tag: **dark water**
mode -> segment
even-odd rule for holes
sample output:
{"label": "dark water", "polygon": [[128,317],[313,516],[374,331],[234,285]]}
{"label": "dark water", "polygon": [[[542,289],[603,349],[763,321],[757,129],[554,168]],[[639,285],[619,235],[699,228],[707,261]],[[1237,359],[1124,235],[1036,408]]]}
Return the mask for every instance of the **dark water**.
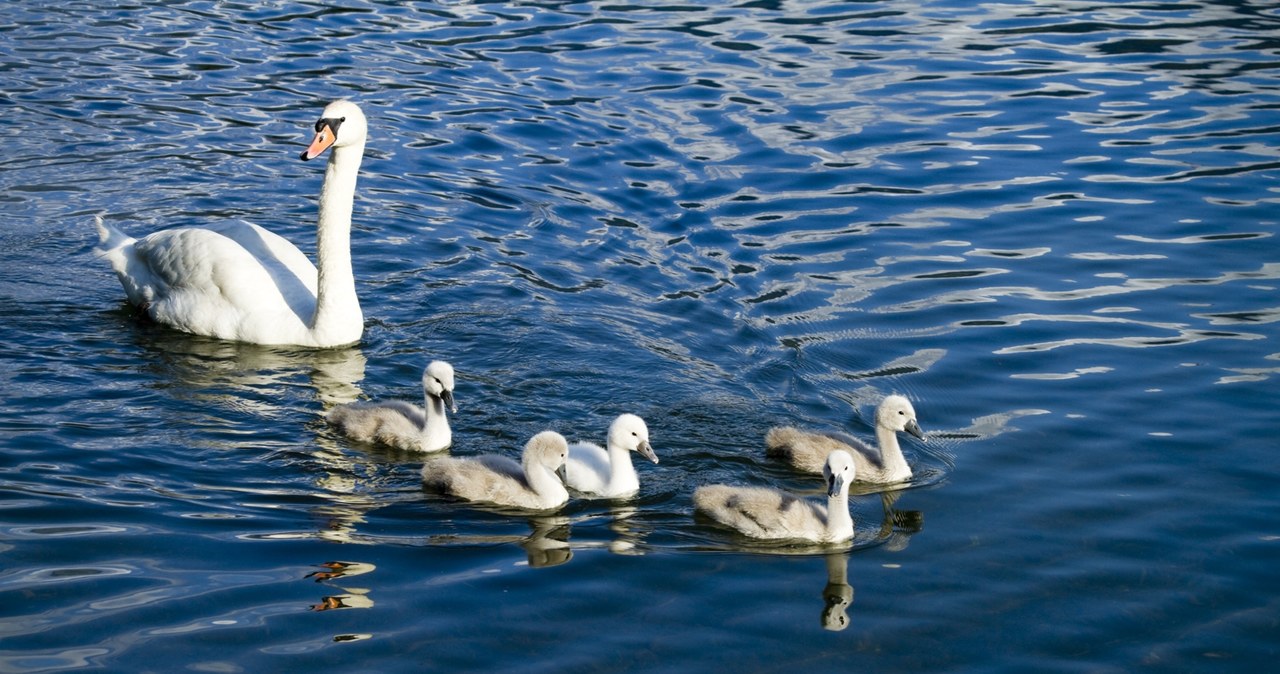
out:
{"label": "dark water", "polygon": [[[1280,371],[1280,259],[1274,238],[1280,194],[1280,9],[1268,2],[759,2],[674,5],[492,2],[392,3],[9,3],[0,17],[0,386],[0,565],[0,671],[696,671],[1263,671],[1280,651],[1280,544],[1275,377]],[[344,96],[362,103],[372,130],[355,208],[354,259],[368,330],[358,348],[321,352],[251,347],[189,337],[135,320],[112,273],[91,252],[98,212],[132,233],[223,218],[251,219],[311,249],[320,169],[295,159],[323,103]],[[611,417],[628,410],[646,417],[662,464],[640,466],[641,494],[623,502],[573,502],[554,516],[532,517],[462,506],[419,490],[418,458],[345,441],[318,418],[334,401],[414,396],[422,365],[439,356],[459,369],[454,453],[510,452],[543,427],[601,442]],[[817,485],[761,458],[763,431],[782,422],[868,434],[873,404],[891,391],[913,398],[930,442],[903,441],[919,479],[894,499],[856,496],[857,542],[845,555],[756,546],[692,518],[690,493],[713,480],[770,484],[816,495]]]}

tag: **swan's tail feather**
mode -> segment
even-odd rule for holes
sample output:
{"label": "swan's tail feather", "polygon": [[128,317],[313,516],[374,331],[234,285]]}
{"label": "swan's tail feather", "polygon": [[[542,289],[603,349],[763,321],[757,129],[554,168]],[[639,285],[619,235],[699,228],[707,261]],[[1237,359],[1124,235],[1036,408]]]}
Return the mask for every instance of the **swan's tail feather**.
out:
{"label": "swan's tail feather", "polygon": [[99,237],[99,243],[96,251],[101,255],[107,255],[134,241],[134,239],[104,221],[100,215],[95,215],[95,222]]}

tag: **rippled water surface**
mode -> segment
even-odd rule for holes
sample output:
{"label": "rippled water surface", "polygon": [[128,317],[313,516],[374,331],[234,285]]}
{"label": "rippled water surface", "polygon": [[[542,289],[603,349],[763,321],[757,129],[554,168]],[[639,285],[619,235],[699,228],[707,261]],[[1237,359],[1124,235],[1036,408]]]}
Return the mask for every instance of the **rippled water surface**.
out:
{"label": "rippled water surface", "polygon": [[[1275,241],[1280,195],[1280,12],[1272,2],[868,2],[538,3],[9,3],[0,19],[0,341],[0,438],[0,671],[688,671],[1187,671],[1263,671],[1280,651],[1280,546],[1275,379],[1280,370],[1280,260]],[[325,101],[357,99],[372,127],[354,211],[353,253],[367,329],[359,346],[322,352],[245,346],[186,336],[136,319],[111,271],[92,253],[96,213],[133,234],[224,218],[248,218],[312,250],[320,166],[296,160]],[[345,440],[323,424],[322,411],[343,400],[415,397],[422,366],[443,357],[459,369],[453,454],[509,453],[542,428],[603,443],[608,421],[624,410],[646,417],[661,464],[640,464],[641,493],[629,501],[580,501],[539,517],[463,505],[420,490],[418,457]],[[857,539],[849,551],[759,546],[692,517],[691,490],[709,481],[775,485],[817,498],[819,484],[763,458],[763,432],[779,422],[869,436],[875,402],[894,391],[913,399],[929,441],[903,440],[917,478],[901,492],[856,494]]]}

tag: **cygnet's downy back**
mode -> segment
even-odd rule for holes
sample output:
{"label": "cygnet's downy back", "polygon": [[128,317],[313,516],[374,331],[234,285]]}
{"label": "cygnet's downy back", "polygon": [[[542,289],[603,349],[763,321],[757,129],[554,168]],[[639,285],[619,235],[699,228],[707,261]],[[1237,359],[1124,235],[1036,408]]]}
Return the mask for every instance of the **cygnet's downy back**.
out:
{"label": "cygnet's downy back", "polygon": [[521,463],[500,455],[484,455],[473,457],[441,457],[428,460],[422,468],[423,485],[427,490],[450,495],[461,499],[532,510],[546,510],[559,507],[569,499],[560,474],[568,453],[568,444],[564,437],[552,431],[543,431],[529,440],[523,450]]}
{"label": "cygnet's downy back", "polygon": [[828,499],[825,505],[770,488],[709,485],[696,490],[694,496],[695,509],[720,524],[732,528],[749,537],[772,540],[791,540],[821,543],[837,543],[852,539],[854,532],[852,518],[848,509],[848,490],[856,475],[853,457],[841,449],[828,454],[823,470]]}

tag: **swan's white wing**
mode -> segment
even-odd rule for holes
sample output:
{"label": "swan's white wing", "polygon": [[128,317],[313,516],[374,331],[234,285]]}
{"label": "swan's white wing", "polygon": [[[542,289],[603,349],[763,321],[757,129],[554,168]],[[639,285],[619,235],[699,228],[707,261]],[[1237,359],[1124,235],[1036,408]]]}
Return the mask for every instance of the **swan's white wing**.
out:
{"label": "swan's white wing", "polygon": [[279,334],[293,327],[304,332],[314,312],[317,272],[309,259],[288,241],[252,223],[230,222],[208,227],[180,228],[156,232],[136,241],[134,259],[145,268],[150,284],[148,312],[159,321],[190,332],[246,341],[263,341],[257,334]]}

